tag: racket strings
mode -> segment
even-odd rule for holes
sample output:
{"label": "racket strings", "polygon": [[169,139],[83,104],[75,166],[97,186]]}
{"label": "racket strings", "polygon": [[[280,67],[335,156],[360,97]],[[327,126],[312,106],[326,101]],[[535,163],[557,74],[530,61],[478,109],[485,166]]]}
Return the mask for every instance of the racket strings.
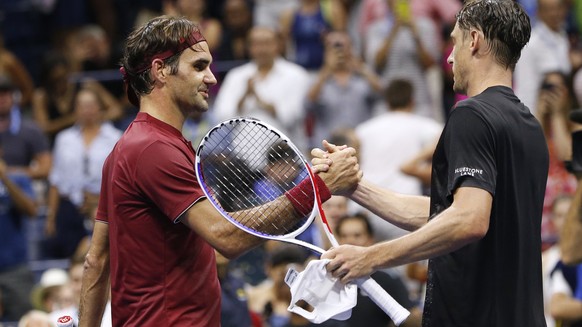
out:
{"label": "racket strings", "polygon": [[[290,216],[295,214],[292,208],[274,205],[262,206],[276,200],[308,176],[304,163],[297,154],[280,135],[260,125],[253,124],[241,126],[230,124],[224,124],[209,134],[205,140],[199,154],[203,178],[213,202],[217,204],[235,220],[246,228],[270,235],[286,235],[301,227],[306,218],[295,224],[289,224]],[[261,206],[260,210],[254,209]]]}

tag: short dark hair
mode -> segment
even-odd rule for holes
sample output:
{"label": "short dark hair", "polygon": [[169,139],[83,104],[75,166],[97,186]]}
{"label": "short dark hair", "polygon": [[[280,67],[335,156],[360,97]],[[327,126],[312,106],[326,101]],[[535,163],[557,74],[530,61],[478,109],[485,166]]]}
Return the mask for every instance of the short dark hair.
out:
{"label": "short dark hair", "polygon": [[385,99],[389,106],[391,110],[396,109],[402,108],[408,106],[412,103],[413,99],[413,86],[409,80],[403,79],[395,79],[389,83],[384,92]]}
{"label": "short dark hair", "polygon": [[291,244],[281,244],[270,253],[267,256],[267,260],[270,267],[276,267],[281,265],[294,264],[303,264],[306,259],[306,252],[301,248],[297,245]]}
{"label": "short dark hair", "polygon": [[[137,94],[149,94],[153,88],[153,82],[150,76],[148,65],[150,60],[156,55],[170,50],[180,49],[181,44],[192,35],[195,33],[200,33],[199,27],[188,19],[168,16],[161,16],[151,20],[145,24],[133,31],[127,38],[120,65],[124,68],[128,84]],[[179,58],[182,51],[175,51],[170,57],[163,59],[165,65],[169,66],[171,74],[177,74]]]}
{"label": "short dark hair", "polygon": [[339,219],[336,225],[335,232],[335,233],[339,235],[342,227],[345,223],[346,221],[353,220],[359,221],[363,223],[366,231],[370,237],[374,237],[374,232],[373,227],[372,227],[367,215],[365,213],[361,212],[356,212],[356,213],[349,215],[344,216]]}
{"label": "short dark hair", "polygon": [[471,28],[477,29],[483,32],[485,38],[488,42],[491,50],[498,63],[507,68],[514,70],[515,66],[521,55],[521,51],[530,39],[531,30],[530,19],[522,6],[515,1],[511,0],[468,0],[456,16],[458,27],[465,32]]}

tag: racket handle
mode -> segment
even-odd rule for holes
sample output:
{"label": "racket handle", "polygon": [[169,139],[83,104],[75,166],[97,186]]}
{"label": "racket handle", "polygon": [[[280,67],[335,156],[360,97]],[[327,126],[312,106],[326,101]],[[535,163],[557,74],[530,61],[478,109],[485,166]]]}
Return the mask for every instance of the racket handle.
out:
{"label": "racket handle", "polygon": [[366,278],[362,278],[355,281],[358,286],[367,293],[370,298],[390,317],[396,326],[398,326],[407,319],[410,314],[408,310],[403,307],[378,284],[375,280],[370,277]]}

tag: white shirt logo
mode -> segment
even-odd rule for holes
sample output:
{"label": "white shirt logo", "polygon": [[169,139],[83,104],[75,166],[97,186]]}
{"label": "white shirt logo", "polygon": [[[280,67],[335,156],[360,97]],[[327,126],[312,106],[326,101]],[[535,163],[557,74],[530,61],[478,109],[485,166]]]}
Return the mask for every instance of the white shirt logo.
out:
{"label": "white shirt logo", "polygon": [[459,167],[461,168],[456,168],[454,172],[455,174],[459,174],[460,176],[464,176],[469,175],[474,177],[476,173],[477,174],[481,175],[483,174],[483,170],[481,169],[466,167]]}

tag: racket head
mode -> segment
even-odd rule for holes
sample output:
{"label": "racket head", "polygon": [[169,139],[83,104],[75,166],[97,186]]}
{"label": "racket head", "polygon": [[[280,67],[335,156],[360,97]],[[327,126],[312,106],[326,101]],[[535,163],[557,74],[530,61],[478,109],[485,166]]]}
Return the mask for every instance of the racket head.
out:
{"label": "racket head", "polygon": [[[201,187],[207,198],[222,216],[239,228],[258,237],[277,240],[293,239],[308,228],[317,214],[317,196],[315,196],[312,211],[290,228],[282,222],[276,233],[266,231],[260,219],[271,214],[268,210],[258,215],[240,215],[246,210],[267,204],[295,186],[305,178],[310,178],[311,186],[315,188],[309,165],[297,147],[281,132],[274,127],[257,119],[244,117],[225,120],[214,127],[204,136],[196,152],[196,174]],[[268,224],[276,224],[278,219],[269,218]]]}

